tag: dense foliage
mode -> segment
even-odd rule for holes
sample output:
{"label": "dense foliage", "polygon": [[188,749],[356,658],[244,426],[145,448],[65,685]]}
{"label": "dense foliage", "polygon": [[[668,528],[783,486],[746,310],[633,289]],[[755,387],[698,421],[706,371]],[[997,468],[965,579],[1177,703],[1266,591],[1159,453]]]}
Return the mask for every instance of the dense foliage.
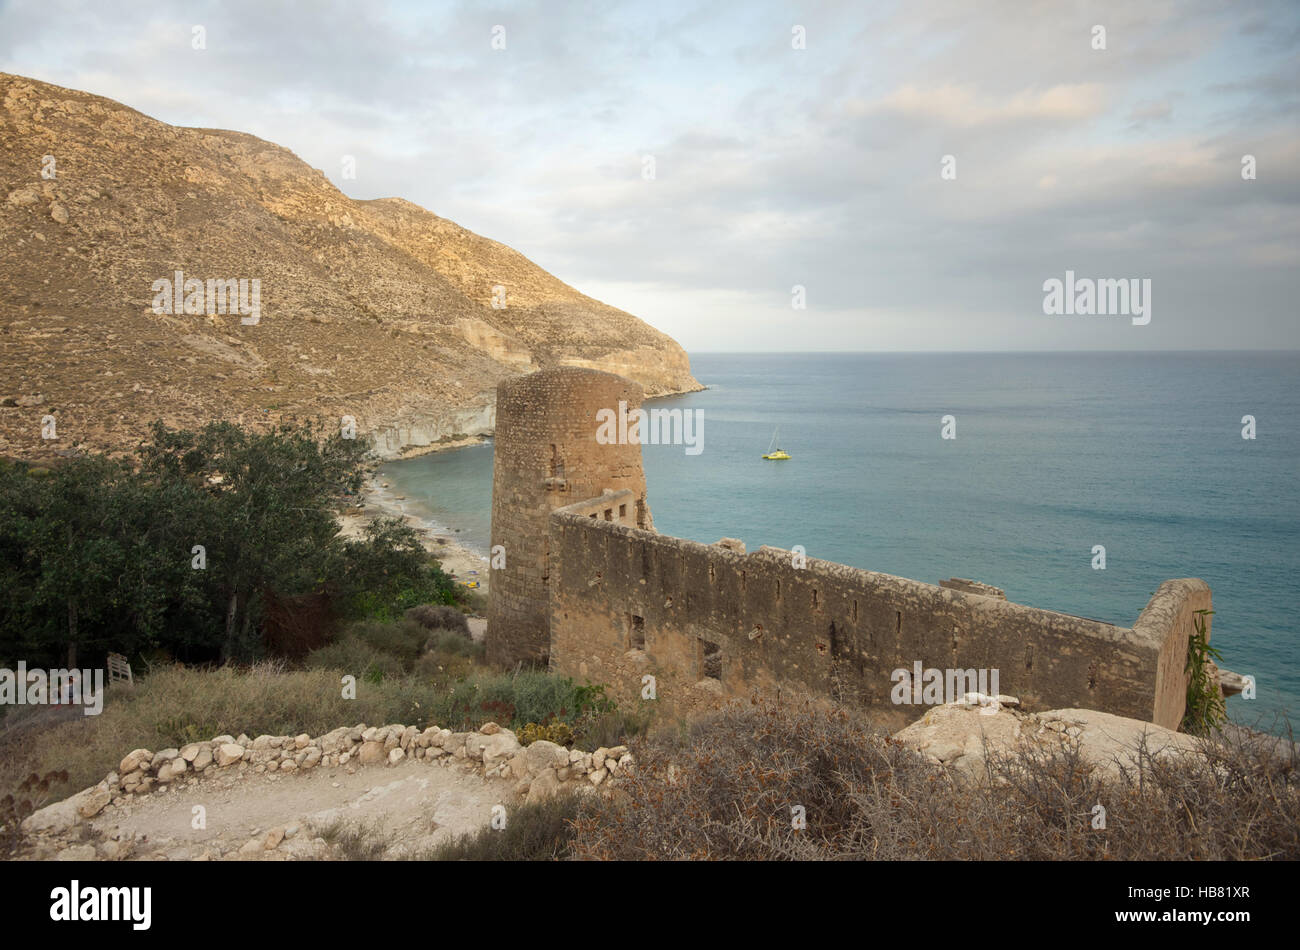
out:
{"label": "dense foliage", "polygon": [[184,660],[248,659],[267,652],[266,627],[270,605],[282,619],[311,597],[316,609],[311,623],[324,626],[362,617],[395,618],[414,604],[454,601],[453,584],[425,552],[413,530],[395,520],[375,521],[359,541],[340,537],[334,511],[362,486],[365,444],[335,435],[325,439],[312,427],[283,425],[267,432],[253,432],[229,423],[212,423],[197,431],[171,430],[159,423],[139,448],[136,463],[99,456],[71,459],[48,470],[17,463],[0,465],[0,583],[7,595],[0,603],[0,662],[51,665],[101,660],[108,650],[130,654],[153,649]]}

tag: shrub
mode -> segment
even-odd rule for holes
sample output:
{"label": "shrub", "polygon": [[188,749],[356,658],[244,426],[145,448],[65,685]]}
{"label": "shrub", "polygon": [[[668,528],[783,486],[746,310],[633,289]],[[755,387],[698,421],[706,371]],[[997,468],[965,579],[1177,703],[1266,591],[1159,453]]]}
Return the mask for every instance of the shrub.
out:
{"label": "shrub", "polygon": [[443,844],[424,856],[427,860],[450,861],[535,861],[558,860],[567,857],[575,818],[580,812],[580,802],[575,794],[563,792],[541,802],[520,805],[508,810],[504,828],[498,830],[488,826],[470,834],[463,835]]}
{"label": "shrub", "polygon": [[[1138,769],[1107,785],[1083,760],[1077,745],[1056,751],[987,755],[984,774],[973,778],[929,763],[921,754],[868,727],[855,713],[758,702],[749,707],[733,706],[695,725],[687,735],[634,744],[638,768],[624,780],[619,798],[598,799],[576,820],[570,855],[588,859],[734,859],[1187,860],[1240,860],[1300,857],[1300,801],[1295,748],[1287,744],[1285,757],[1240,736],[1217,736],[1204,755],[1142,756]],[[1107,809],[1107,828],[1092,828],[1093,808],[1099,802]],[[795,828],[796,806],[806,818],[805,828]]]}
{"label": "shrub", "polygon": [[1209,644],[1205,619],[1215,611],[1204,609],[1195,612],[1193,619],[1194,632],[1189,639],[1185,671],[1189,674],[1186,696],[1186,708],[1181,730],[1190,734],[1205,736],[1226,720],[1226,710],[1219,684],[1210,676],[1209,667],[1213,661],[1222,659],[1220,652]]}
{"label": "shrub", "polygon": [[448,656],[457,656],[470,657],[480,661],[484,656],[485,652],[484,644],[477,643],[457,632],[448,630],[434,630],[425,644],[425,649],[432,653]]}
{"label": "shrub", "polygon": [[529,745],[536,741],[543,740],[566,746],[571,746],[575,739],[572,729],[564,722],[553,722],[543,725],[533,722],[528,722],[517,731],[517,738],[521,745]]}
{"label": "shrub", "polygon": [[394,622],[364,621],[356,623],[349,627],[347,633],[366,644],[378,653],[385,654],[396,659],[403,670],[410,670],[418,657],[424,652],[427,633],[420,625],[408,620]]}
{"label": "shrub", "polygon": [[442,604],[422,604],[405,610],[405,618],[419,624],[428,630],[439,630],[454,631],[467,638],[471,637],[466,615],[455,607]]}
{"label": "shrub", "polygon": [[305,660],[306,668],[314,670],[334,670],[356,676],[360,681],[377,682],[385,677],[400,676],[404,671],[402,660],[382,652],[356,636],[350,636],[309,653]]}

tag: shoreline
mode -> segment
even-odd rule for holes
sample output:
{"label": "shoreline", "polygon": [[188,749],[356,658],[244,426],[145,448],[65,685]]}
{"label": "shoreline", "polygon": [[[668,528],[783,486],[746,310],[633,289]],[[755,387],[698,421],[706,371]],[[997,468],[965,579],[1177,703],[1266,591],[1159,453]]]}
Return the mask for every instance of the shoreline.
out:
{"label": "shoreline", "polygon": [[[369,474],[363,487],[363,502],[361,507],[351,508],[337,517],[341,534],[348,539],[362,538],[364,527],[377,517],[397,517],[416,531],[425,550],[437,557],[444,571],[463,587],[468,582],[477,582],[479,586],[471,589],[476,593],[487,594],[489,585],[489,559],[467,545],[457,541],[449,529],[431,524],[429,520],[406,510],[404,499],[398,498],[392,489],[384,486],[377,474]],[[476,438],[464,444],[475,444],[480,440]]]}

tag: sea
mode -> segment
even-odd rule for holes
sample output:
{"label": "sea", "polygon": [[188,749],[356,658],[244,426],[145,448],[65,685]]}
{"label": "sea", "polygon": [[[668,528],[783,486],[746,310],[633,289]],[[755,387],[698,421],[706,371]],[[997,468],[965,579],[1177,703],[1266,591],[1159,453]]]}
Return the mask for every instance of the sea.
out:
{"label": "sea", "polygon": [[[789,549],[800,544],[809,556],[934,583],[952,576],[1002,587],[1011,601],[1130,626],[1159,584],[1168,578],[1201,577],[1213,591],[1212,645],[1223,653],[1222,666],[1256,678],[1256,699],[1229,698],[1228,715],[1239,723],[1277,733],[1300,707],[1300,351],[1163,353],[791,354],[702,353],[692,357],[692,372],[708,389],[646,404],[693,411],[702,430],[702,452],[682,445],[644,445],[649,504],[657,531],[708,543],[727,537]],[[490,443],[384,464],[383,474],[429,522],[483,554],[489,549],[492,447]],[[763,460],[775,437],[790,461]]]}

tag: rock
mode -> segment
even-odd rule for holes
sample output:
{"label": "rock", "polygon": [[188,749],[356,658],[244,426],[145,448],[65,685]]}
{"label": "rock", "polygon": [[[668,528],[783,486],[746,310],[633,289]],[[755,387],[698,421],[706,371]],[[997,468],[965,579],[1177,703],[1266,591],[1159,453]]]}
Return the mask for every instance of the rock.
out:
{"label": "rock", "polygon": [[149,750],[141,748],[128,753],[128,755],[122,759],[118,769],[119,773],[124,776],[133,772],[140,768],[146,763],[152,760],[152,754]]}
{"label": "rock", "polygon": [[308,749],[300,766],[301,768],[308,769],[313,768],[320,763],[322,756],[320,749],[313,747]]}
{"label": "rock", "polygon": [[61,224],[66,224],[69,219],[69,214],[65,207],[56,202],[51,204],[50,209],[50,215],[53,220]]}
{"label": "rock", "polygon": [[272,737],[268,735],[261,735],[254,739],[251,745],[252,749],[258,752],[272,748]]}
{"label": "rock", "polygon": [[189,763],[193,763],[199,755],[201,748],[198,743],[192,743],[183,747],[180,751],[180,757]]}
{"label": "rock", "polygon": [[67,799],[41,808],[26,818],[20,827],[29,834],[42,832],[50,834],[57,834],[67,831],[77,824],[81,817],[80,811],[83,805],[87,804],[95,794],[97,786],[85,790]]}
{"label": "rock", "polygon": [[172,779],[173,775],[170,762],[166,762],[159,766],[157,773],[157,781],[161,784],[168,784]]}
{"label": "rock", "polygon": [[55,857],[55,861],[93,861],[97,858],[96,850],[93,844],[83,844],[66,847],[60,850]]}
{"label": "rock", "polygon": [[1137,749],[1144,740],[1149,754],[1163,756],[1199,750],[1199,740],[1150,723],[1091,710],[1063,709],[1034,714],[1022,713],[999,699],[994,703],[985,705],[965,699],[929,709],[921,718],[894,735],[894,739],[926,754],[931,760],[980,777],[987,751],[1008,752],[1019,748],[1055,751],[1077,741],[1080,758],[1108,781],[1118,778],[1122,769],[1134,770],[1139,757]]}
{"label": "rock", "polygon": [[196,771],[202,771],[211,766],[214,760],[211,750],[201,746],[193,761],[193,766]]}
{"label": "rock", "polygon": [[415,739],[419,734],[419,730],[414,726],[407,726],[402,732],[399,741],[400,747],[405,750],[410,748]]}
{"label": "rock", "polygon": [[547,740],[538,740],[526,747],[524,753],[527,757],[529,769],[534,772],[540,772],[549,768],[561,768],[570,764],[569,751],[564,747]]}
{"label": "rock", "polygon": [[264,840],[259,838],[253,838],[238,849],[240,854],[252,854],[264,851]]}
{"label": "rock", "polygon": [[298,766],[297,762],[292,759],[288,759],[279,763],[279,772],[293,772],[297,770]]}
{"label": "rock", "polygon": [[284,839],[286,835],[286,829],[279,827],[268,832],[264,840],[264,848],[269,851],[275,849]]}
{"label": "rock", "polygon": [[396,765],[404,759],[406,755],[405,751],[399,747],[395,747],[388,751],[388,764],[391,766]]}
{"label": "rock", "polygon": [[29,206],[38,203],[39,199],[39,195],[33,189],[17,189],[9,194],[7,200],[7,204],[19,207]]}
{"label": "rock", "polygon": [[554,769],[545,769],[537,774],[531,781],[526,802],[528,804],[534,804],[552,798],[558,791],[561,785]]}
{"label": "rock", "polygon": [[378,727],[371,727],[364,730],[361,736],[361,740],[367,742],[376,740],[380,731]]}
{"label": "rock", "polygon": [[608,775],[607,769],[601,768],[590,773],[587,777],[593,786],[599,786],[605,779]]}
{"label": "rock", "polygon": [[245,748],[232,742],[222,743],[217,749],[215,758],[218,767],[226,767],[238,762],[243,758]]}
{"label": "rock", "polygon": [[350,745],[349,735],[351,731],[346,727],[334,730],[321,737],[320,748],[324,754],[337,754],[346,750]]}
{"label": "rock", "polygon": [[234,737],[227,735],[223,735],[213,739],[209,745],[214,750],[223,744],[230,743],[235,743]]}
{"label": "rock", "polygon": [[304,733],[299,735],[294,738],[294,747],[300,750],[304,749],[308,746],[311,740],[310,736]]}
{"label": "rock", "polygon": [[128,837],[123,839],[115,839],[104,842],[100,846],[100,856],[105,860],[111,861],[124,859],[129,856],[134,847],[134,837]]}
{"label": "rock", "polygon": [[380,764],[384,761],[385,755],[384,743],[371,739],[363,742],[359,754],[359,760],[362,765]]}
{"label": "rock", "polygon": [[486,737],[482,747],[482,759],[485,770],[491,770],[507,762],[520,748],[518,742],[512,733],[505,731],[499,731]]}
{"label": "rock", "polygon": [[501,731],[501,726],[495,722],[487,722],[480,727],[479,731],[481,734],[490,736],[497,734]]}

